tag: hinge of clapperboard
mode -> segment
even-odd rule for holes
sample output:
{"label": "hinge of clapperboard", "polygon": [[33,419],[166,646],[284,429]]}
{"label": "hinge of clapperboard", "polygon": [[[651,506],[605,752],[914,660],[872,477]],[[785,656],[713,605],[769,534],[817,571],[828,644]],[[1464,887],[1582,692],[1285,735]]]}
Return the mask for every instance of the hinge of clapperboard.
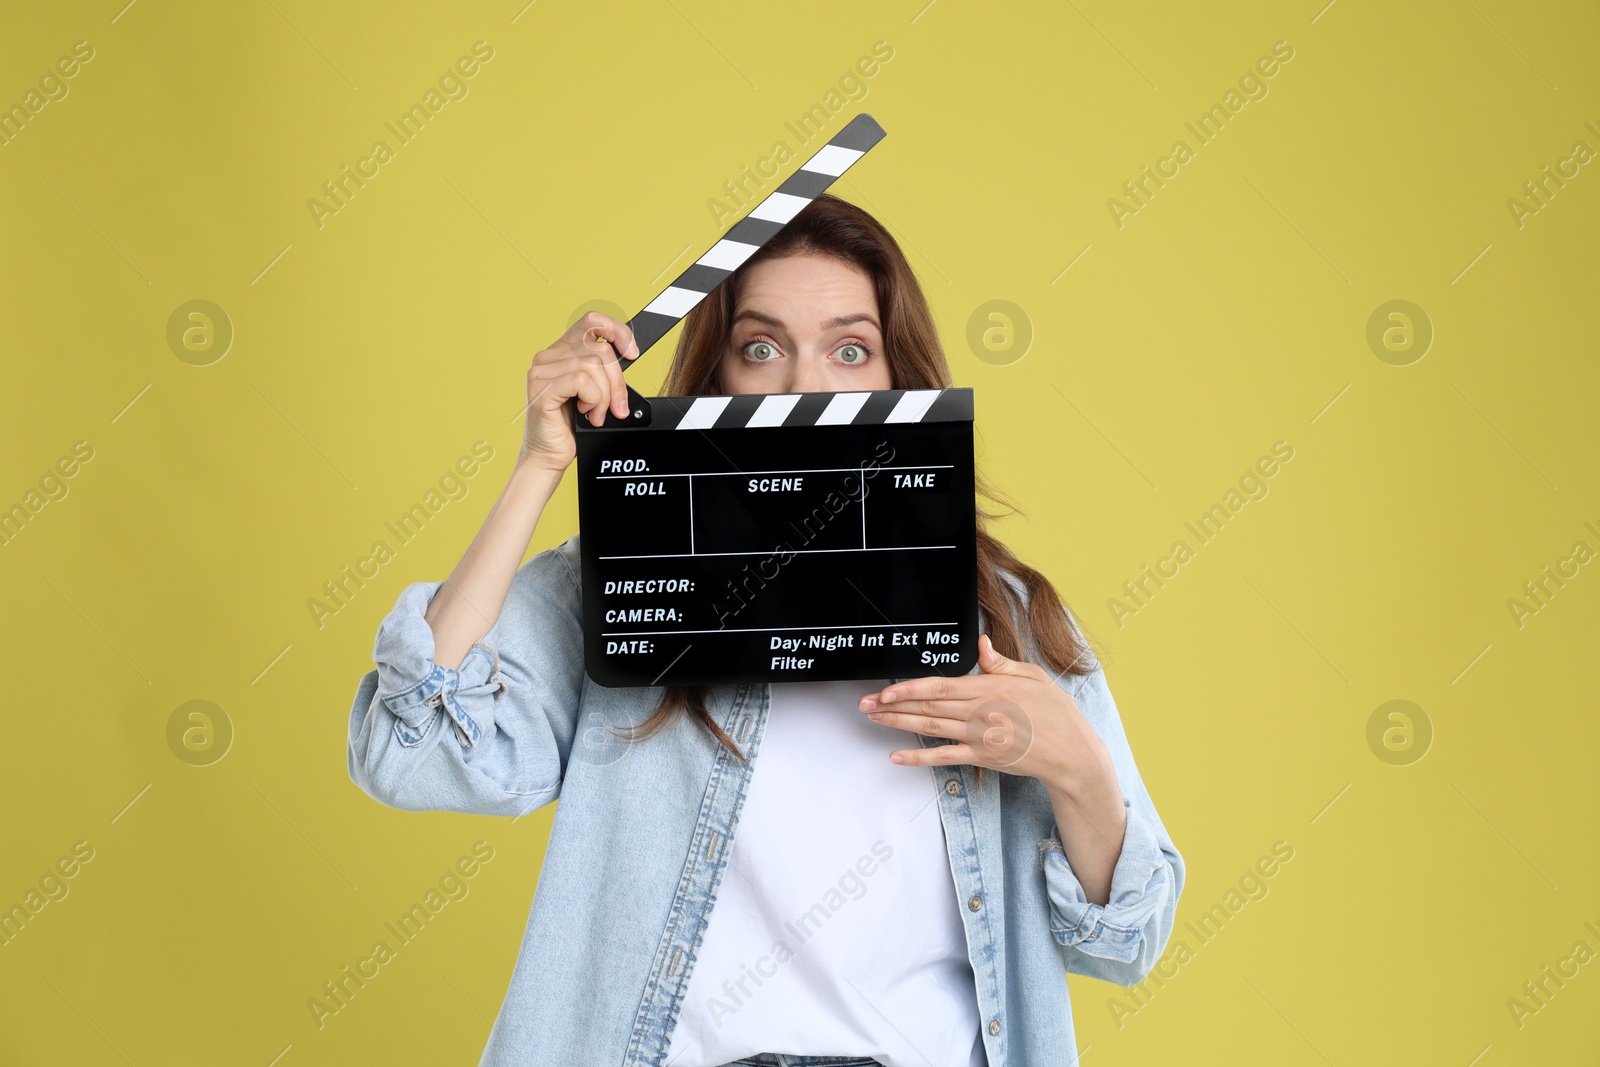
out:
{"label": "hinge of clapperboard", "polygon": [[[788,222],[887,135],[870,114],[861,113],[852,120],[690,266],[628,323],[639,349],[639,356],[622,360],[620,370],[625,371],[762,246],[772,239]],[[630,416],[620,419],[608,410],[600,428],[649,425],[651,403],[627,384]],[[574,409],[574,424],[586,430],[594,427]]]}

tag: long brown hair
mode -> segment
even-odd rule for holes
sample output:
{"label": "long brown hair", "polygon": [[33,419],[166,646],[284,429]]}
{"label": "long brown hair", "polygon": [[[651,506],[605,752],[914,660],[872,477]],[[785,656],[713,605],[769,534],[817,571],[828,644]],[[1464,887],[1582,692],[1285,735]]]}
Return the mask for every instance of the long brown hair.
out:
{"label": "long brown hair", "polygon": [[[741,287],[753,264],[794,254],[819,254],[839,259],[866,272],[873,280],[893,389],[947,388],[953,383],[937,330],[919,283],[893,236],[868,211],[826,192],[812,201],[687,315],[661,395],[686,396],[722,393],[719,370],[728,346]],[[1056,674],[1088,675],[1097,662],[1081,632],[1071,625],[1058,592],[1043,574],[1027,565],[985,529],[985,521],[1021,512],[1016,503],[986,480],[980,470],[975,481],[976,494],[1006,509],[994,513],[977,504],[977,584],[979,604],[994,649],[1006,658],[1029,659],[1023,639],[1031,638],[1034,662]],[[706,707],[707,686],[666,686],[661,702],[649,718],[627,731],[639,741],[676,722],[686,712],[738,758],[746,759],[735,743],[713,720]],[[1016,590],[1001,576],[1005,571],[1026,588],[1026,634],[1020,634],[1013,616],[1024,607]],[[974,767],[981,787],[983,768]]]}

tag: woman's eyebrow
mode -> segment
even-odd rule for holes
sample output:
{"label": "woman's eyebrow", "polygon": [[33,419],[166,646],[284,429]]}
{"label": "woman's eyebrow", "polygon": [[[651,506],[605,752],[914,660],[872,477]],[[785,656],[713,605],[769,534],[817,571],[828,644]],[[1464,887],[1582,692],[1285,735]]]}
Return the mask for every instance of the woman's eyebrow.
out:
{"label": "woman's eyebrow", "polygon": [[[881,330],[880,326],[873,316],[863,313],[840,316],[821,323],[821,329],[828,330],[864,321]],[[753,319],[776,329],[785,329],[784,323],[775,317],[755,310],[747,309],[741,311],[735,316],[734,325],[746,318]]]}
{"label": "woman's eyebrow", "polygon": [[880,328],[874,316],[863,313],[837,317],[821,324],[822,330],[828,330],[864,321],[869,323],[876,328]]}

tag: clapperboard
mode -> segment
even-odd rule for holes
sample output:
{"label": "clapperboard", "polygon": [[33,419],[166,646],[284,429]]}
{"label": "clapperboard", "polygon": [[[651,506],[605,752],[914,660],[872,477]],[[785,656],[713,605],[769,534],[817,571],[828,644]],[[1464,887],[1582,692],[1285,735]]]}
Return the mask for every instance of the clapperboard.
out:
{"label": "clapperboard", "polygon": [[[965,675],[977,661],[976,526],[971,388],[643,398],[629,386],[630,416],[608,415],[599,428],[575,411],[586,672],[607,687]],[[886,134],[870,116],[861,113],[630,321],[641,355]]]}

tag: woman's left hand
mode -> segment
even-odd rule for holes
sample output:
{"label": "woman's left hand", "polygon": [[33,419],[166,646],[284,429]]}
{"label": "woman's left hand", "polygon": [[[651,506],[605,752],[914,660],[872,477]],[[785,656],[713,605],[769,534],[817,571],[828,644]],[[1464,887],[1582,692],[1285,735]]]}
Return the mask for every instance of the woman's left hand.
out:
{"label": "woman's left hand", "polygon": [[1071,796],[1116,782],[1111,756],[1074,701],[1039,665],[1000,656],[986,634],[979,637],[979,664],[982,674],[947,677],[926,677],[893,683],[881,692],[864,696],[858,706],[874,721],[916,734],[955,739],[958,743],[896,750],[890,759],[905,765],[969,764],[1037,778],[1053,791]]}

